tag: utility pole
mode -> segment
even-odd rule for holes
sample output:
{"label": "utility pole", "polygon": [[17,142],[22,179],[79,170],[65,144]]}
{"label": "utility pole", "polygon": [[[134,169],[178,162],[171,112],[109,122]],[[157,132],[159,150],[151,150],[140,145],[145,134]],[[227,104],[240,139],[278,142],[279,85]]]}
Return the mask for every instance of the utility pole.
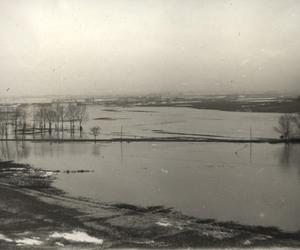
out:
{"label": "utility pole", "polygon": [[250,127],[250,163],[252,163],[252,153],[253,155],[252,148],[252,139],[253,141],[252,136],[253,138],[252,133],[252,127]]}
{"label": "utility pole", "polygon": [[120,139],[121,143],[123,140],[123,126],[121,125]]}

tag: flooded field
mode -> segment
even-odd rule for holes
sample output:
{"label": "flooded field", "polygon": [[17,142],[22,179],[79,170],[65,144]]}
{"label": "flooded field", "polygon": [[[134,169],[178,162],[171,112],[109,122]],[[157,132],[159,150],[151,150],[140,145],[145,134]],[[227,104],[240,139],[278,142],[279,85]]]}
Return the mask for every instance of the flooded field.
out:
{"label": "flooded field", "polygon": [[[255,225],[274,226],[284,230],[293,231],[300,229],[300,178],[299,157],[300,149],[299,145],[280,145],[256,144],[251,146],[246,144],[210,143],[110,143],[105,144],[83,143],[66,143],[58,144],[26,142],[17,146],[26,152],[14,155],[17,161],[24,163],[28,163],[46,170],[93,170],[93,173],[74,174],[60,173],[53,185],[75,196],[82,196],[105,202],[111,202],[126,203],[145,206],[161,205],[172,207],[181,212],[201,218],[211,218],[223,221],[233,221],[245,224]],[[11,154],[15,145],[11,145]]]}
{"label": "flooded field", "polygon": [[[87,105],[86,110],[87,120],[82,121],[82,131],[78,132],[80,127],[77,121],[72,126],[66,117],[62,126],[61,122],[57,122],[57,118],[51,118],[52,127],[51,134],[49,131],[49,117],[44,118],[44,130],[41,126],[40,122],[36,114],[39,114],[38,106],[34,105],[29,105],[25,107],[26,113],[26,130],[22,123],[22,118],[19,122],[23,126],[19,126],[19,134],[15,135],[14,119],[9,128],[8,138],[47,139],[92,139],[93,137],[90,129],[95,126],[100,126],[100,135],[96,138],[101,139],[117,139],[123,137],[134,139],[160,137],[179,137],[210,138],[243,139],[279,138],[279,134],[274,129],[281,114],[277,113],[231,112],[212,110],[207,110],[179,107],[127,107],[111,106],[107,107],[100,105]],[[33,134],[33,127],[35,127],[35,131]],[[72,134],[70,127],[74,130]]]}
{"label": "flooded field", "polygon": [[249,138],[250,128],[252,128],[252,136],[258,138],[278,138],[278,134],[272,129],[277,125],[277,121],[280,114],[272,113],[256,113],[234,112],[227,112],[211,110],[200,110],[189,108],[151,107],[133,107],[129,108],[115,107],[110,108],[99,106],[88,106],[89,121],[83,126],[88,133],[90,127],[97,125],[101,126],[101,138],[120,137],[121,127],[124,136],[129,137],[149,137],[174,136],[182,136],[186,135],[199,136],[204,135],[221,136],[239,138]]}
{"label": "flooded field", "polygon": [[[59,170],[54,186],[74,196],[81,196],[103,202],[122,203],[146,206],[154,206],[161,205],[172,208],[185,214],[204,219],[211,218],[220,221],[230,221],[251,225],[274,226],[286,231],[295,231],[300,229],[300,175],[299,160],[300,145],[268,144],[210,143],[165,142],[103,143],[81,142],[58,143],[40,142],[6,142],[2,141],[2,158],[30,164],[34,167],[46,170]],[[252,136],[258,138],[263,137],[274,138],[279,137],[273,129],[280,114],[227,112],[181,108],[107,108],[96,106],[89,106],[89,120],[84,126],[84,131],[88,131],[91,126],[101,125],[101,134],[98,138],[110,138],[119,137],[121,126],[125,136],[131,137],[180,136],[188,134],[195,136],[209,136],[241,138],[249,138],[249,129],[252,128]],[[80,170],[91,171],[83,173],[68,174],[68,172]],[[85,137],[91,136],[86,132]]]}

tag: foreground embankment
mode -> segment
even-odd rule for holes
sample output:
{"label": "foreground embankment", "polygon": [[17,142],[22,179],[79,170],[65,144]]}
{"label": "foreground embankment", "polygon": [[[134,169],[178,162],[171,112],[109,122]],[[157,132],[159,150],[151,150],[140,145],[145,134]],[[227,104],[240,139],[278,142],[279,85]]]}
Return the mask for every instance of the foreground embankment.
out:
{"label": "foreground embankment", "polygon": [[150,207],[139,207],[127,204],[112,204],[96,202],[88,199],[71,197],[58,190],[51,188],[37,189],[16,187],[5,183],[0,183],[0,219],[1,223],[0,234],[0,249],[80,249],[119,248],[186,248],[190,247],[199,248],[208,247],[212,248],[237,247],[300,247],[300,233],[284,233],[275,228],[246,226],[228,222],[221,223],[208,219],[202,219],[186,216],[178,212],[160,206]]}

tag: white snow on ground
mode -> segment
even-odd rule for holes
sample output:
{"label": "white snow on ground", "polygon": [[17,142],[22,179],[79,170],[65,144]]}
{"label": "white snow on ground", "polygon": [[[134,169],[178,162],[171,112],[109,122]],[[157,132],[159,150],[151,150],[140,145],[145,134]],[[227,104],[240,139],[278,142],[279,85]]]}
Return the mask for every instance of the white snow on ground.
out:
{"label": "white snow on ground", "polygon": [[13,240],[9,238],[2,234],[0,234],[0,240],[2,240],[8,242],[13,242]]}
{"label": "white snow on ground", "polygon": [[162,219],[155,223],[157,225],[163,227],[173,227],[178,229],[181,230],[183,229],[182,224],[178,223],[173,224],[168,221],[167,219],[163,218]]}
{"label": "white snow on ground", "polygon": [[18,243],[16,244],[21,246],[30,245],[39,245],[43,244],[43,242],[39,240],[35,239],[27,238],[22,238],[24,239],[19,239],[14,242]]}
{"label": "white snow on ground", "polygon": [[169,227],[173,225],[169,222],[165,220],[162,220],[155,223],[156,224],[163,227]]}
{"label": "white snow on ground", "polygon": [[88,235],[87,233],[74,230],[70,233],[61,233],[55,232],[48,237],[53,238],[63,238],[70,241],[77,242],[81,242],[97,244],[103,244],[103,240]]}
{"label": "white snow on ground", "polygon": [[63,246],[65,245],[62,243],[58,242],[54,243],[58,246],[64,247]]}
{"label": "white snow on ground", "polygon": [[44,173],[43,177],[47,177],[55,175],[55,173],[48,171],[49,172],[45,172],[45,175]]}
{"label": "white snow on ground", "polygon": [[35,245],[39,245],[43,244],[43,242],[35,238],[26,238],[14,240],[9,238],[2,234],[0,234],[0,240],[2,240],[8,242],[13,242],[17,243],[18,246]]}
{"label": "white snow on ground", "polygon": [[203,235],[212,237],[217,239],[222,240],[234,237],[234,233],[224,232],[216,230],[207,230],[207,231],[202,233]]}

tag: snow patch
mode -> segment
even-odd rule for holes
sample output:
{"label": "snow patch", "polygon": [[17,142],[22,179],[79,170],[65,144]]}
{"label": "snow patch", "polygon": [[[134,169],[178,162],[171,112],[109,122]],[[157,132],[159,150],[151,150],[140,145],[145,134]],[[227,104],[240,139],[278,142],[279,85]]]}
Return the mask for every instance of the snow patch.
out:
{"label": "snow patch", "polygon": [[243,245],[248,246],[252,244],[253,243],[249,240],[247,240],[243,242]]}
{"label": "snow patch", "polygon": [[51,172],[47,171],[49,172],[44,172],[46,173],[42,176],[45,177],[49,177],[55,175],[55,173]]}
{"label": "snow patch", "polygon": [[0,240],[2,240],[8,242],[13,242],[13,240],[9,238],[2,234],[0,234]]}
{"label": "snow patch", "polygon": [[165,219],[163,219],[159,221],[154,224],[164,227],[170,227],[173,225]]}
{"label": "snow patch", "polygon": [[231,238],[235,235],[232,233],[219,231],[213,230],[207,230],[207,231],[202,233],[203,235],[208,237],[212,237],[219,240],[223,240],[226,239]]}
{"label": "snow patch", "polygon": [[58,242],[54,243],[58,246],[64,247],[63,246],[65,245],[62,243]]}
{"label": "snow patch", "polygon": [[74,230],[70,233],[61,233],[55,232],[51,235],[48,237],[53,238],[63,238],[70,241],[77,242],[81,242],[97,244],[103,244],[103,240],[88,235],[87,233]]}
{"label": "snow patch", "polygon": [[39,240],[35,239],[27,238],[22,238],[24,239],[20,239],[15,241],[17,244],[18,245],[22,246],[27,245],[41,245],[43,242]]}

